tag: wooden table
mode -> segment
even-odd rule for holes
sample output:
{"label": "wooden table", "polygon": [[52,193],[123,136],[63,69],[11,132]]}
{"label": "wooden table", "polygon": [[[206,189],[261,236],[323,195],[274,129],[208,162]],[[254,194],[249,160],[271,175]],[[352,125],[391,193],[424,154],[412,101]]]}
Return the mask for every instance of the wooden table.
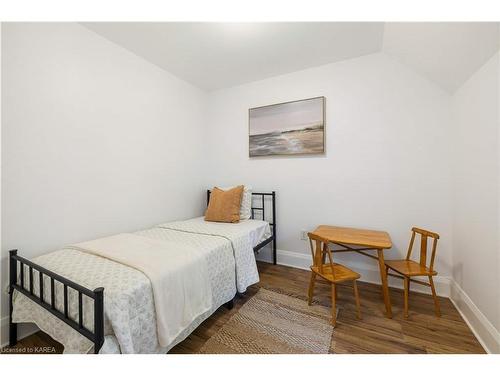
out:
{"label": "wooden table", "polygon": [[[328,242],[341,247],[340,249],[332,249],[332,252],[356,252],[360,254],[378,260],[382,286],[382,290],[386,311],[387,317],[392,319],[392,313],[389,293],[387,279],[383,250],[392,248],[391,238],[387,232],[361,229],[338,227],[325,225],[321,225],[315,229],[313,233],[327,240]],[[374,250],[377,252],[377,256],[365,253],[365,251]]]}

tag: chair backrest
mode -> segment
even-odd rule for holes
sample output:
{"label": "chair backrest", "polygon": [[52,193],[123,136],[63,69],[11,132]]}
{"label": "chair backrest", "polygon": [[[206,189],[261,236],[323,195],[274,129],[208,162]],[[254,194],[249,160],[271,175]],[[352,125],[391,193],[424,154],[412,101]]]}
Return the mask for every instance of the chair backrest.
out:
{"label": "chair backrest", "polygon": [[421,236],[420,251],[420,258],[419,262],[421,266],[427,267],[427,249],[428,237],[433,238],[433,242],[430,263],[429,268],[432,272],[436,253],[437,242],[440,237],[439,234],[426,230],[414,227],[412,229],[412,234],[406,258],[406,260],[410,260],[411,255],[414,242],[416,234],[419,234]]}
{"label": "chair backrest", "polygon": [[[313,233],[309,232],[308,234],[313,263],[313,266],[317,267],[320,273],[322,273],[325,265],[331,267],[331,273],[334,274],[333,260],[333,256],[331,251],[328,246],[328,240],[325,239]],[[324,262],[327,255],[328,256],[329,264]]]}

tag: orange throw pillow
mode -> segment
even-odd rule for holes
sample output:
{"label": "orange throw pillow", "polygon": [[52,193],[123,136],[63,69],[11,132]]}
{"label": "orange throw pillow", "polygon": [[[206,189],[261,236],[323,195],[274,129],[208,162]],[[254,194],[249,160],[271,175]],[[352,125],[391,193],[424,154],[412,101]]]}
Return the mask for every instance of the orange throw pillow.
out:
{"label": "orange throw pillow", "polygon": [[239,222],[240,218],[240,209],[244,186],[240,185],[232,189],[225,191],[216,187],[212,190],[208,207],[205,214],[205,220],[218,222],[235,223]]}

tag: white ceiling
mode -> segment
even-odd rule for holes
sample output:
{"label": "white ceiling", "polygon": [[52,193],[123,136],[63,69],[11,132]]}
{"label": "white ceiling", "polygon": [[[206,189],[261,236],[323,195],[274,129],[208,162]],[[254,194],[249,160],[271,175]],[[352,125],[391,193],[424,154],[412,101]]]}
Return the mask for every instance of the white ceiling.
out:
{"label": "white ceiling", "polygon": [[383,51],[395,57],[399,60],[438,84],[447,91],[451,93],[457,89],[499,49],[500,37],[499,23],[386,23],[383,41]]}
{"label": "white ceiling", "polygon": [[391,55],[433,81],[447,91],[452,92],[462,84],[498,50],[500,44],[498,23],[361,23],[354,22],[294,23],[115,23],[83,23],[84,26],[181,78],[205,90],[213,90],[237,85],[299,70],[382,51]]}
{"label": "white ceiling", "polygon": [[282,74],[376,52],[380,50],[382,44],[383,24],[379,23],[90,23],[84,25],[108,39],[128,49],[183,79],[207,90],[233,86]]}

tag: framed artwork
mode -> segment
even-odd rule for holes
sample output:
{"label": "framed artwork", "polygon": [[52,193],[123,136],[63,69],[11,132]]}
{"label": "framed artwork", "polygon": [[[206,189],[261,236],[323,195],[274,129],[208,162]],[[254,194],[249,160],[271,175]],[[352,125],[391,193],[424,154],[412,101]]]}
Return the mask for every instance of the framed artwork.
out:
{"label": "framed artwork", "polygon": [[325,96],[306,99],[270,105],[249,109],[249,157],[280,155],[292,155],[321,154],[325,152]]}

